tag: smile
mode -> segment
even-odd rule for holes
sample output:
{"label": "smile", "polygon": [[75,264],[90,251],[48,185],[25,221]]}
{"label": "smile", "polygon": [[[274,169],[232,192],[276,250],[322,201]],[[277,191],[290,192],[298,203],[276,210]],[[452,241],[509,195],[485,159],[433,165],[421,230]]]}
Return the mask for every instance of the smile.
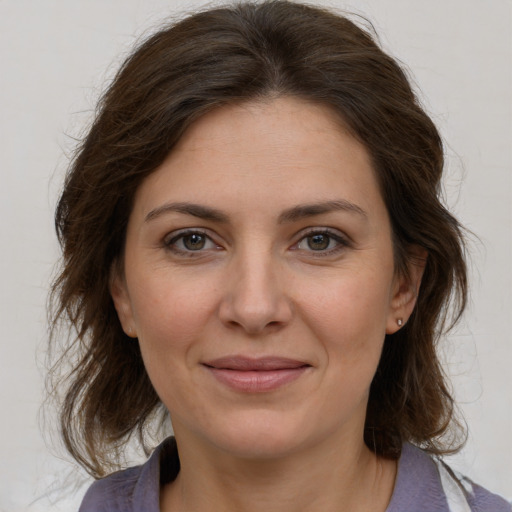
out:
{"label": "smile", "polygon": [[238,356],[231,356],[202,363],[205,367],[218,381],[236,391],[248,393],[259,393],[273,391],[294,381],[304,374],[312,366],[304,362],[286,358],[274,357],[268,357],[255,359]]}

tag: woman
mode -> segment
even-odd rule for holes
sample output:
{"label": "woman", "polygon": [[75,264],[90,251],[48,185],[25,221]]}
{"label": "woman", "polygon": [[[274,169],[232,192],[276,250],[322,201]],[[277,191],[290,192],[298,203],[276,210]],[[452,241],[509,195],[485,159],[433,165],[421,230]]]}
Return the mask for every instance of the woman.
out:
{"label": "woman", "polygon": [[60,417],[67,449],[94,477],[103,477],[115,469],[124,445],[135,432],[142,443],[159,418],[171,417],[175,437],[162,442],[145,465],[114,473],[92,485],[80,510],[192,511],[197,510],[388,510],[511,510],[504,500],[452,474],[436,457],[457,449],[458,430],[449,393],[434,348],[445,324],[448,299],[455,299],[455,321],[465,308],[466,274],[461,227],[438,200],[444,153],[437,130],[418,104],[402,70],[365,32],[343,17],[300,4],[278,1],[207,10],[155,34],[126,61],[100,103],[98,114],[71,167],[55,217],[65,264],[53,290],[58,303],[54,321],[67,316],[79,334],[66,355],[75,363]]}

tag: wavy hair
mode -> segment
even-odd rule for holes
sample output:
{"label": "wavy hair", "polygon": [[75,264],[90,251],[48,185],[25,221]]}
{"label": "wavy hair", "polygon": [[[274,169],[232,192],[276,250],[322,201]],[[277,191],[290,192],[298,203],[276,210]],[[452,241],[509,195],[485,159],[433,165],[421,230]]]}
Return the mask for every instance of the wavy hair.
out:
{"label": "wavy hair", "polygon": [[429,251],[415,310],[406,325],[395,334],[386,337],[381,360],[371,386],[365,428],[365,442],[377,455],[398,458],[403,441],[413,442],[438,455],[453,448],[445,434],[454,431],[454,403],[436,352],[437,342],[447,326],[447,318],[456,321],[465,307],[467,290],[464,244],[461,226],[442,204],[440,187],[443,168],[443,146],[436,127],[420,105],[403,70],[395,60],[382,51],[371,34],[342,15],[318,7],[282,0],[240,3],[196,13],[151,35],[128,57],[99,102],[94,120],[71,161],[54,219],[63,254],[61,271],[54,282],[50,298],[52,330],[50,346],[56,348],[62,323],[73,328],[53,369],[54,389],[66,388],[60,406],[60,428],[68,452],[96,478],[114,469],[124,446],[134,433],[142,443],[156,416],[167,414],[145,371],[138,344],[123,333],[109,291],[110,268],[121,260],[134,193],[145,178],[158,168],[189,125],[207,112],[227,104],[289,95],[327,106],[338,114],[350,131],[368,150],[391,221],[397,272],[405,272],[411,259],[408,248],[415,244]]}

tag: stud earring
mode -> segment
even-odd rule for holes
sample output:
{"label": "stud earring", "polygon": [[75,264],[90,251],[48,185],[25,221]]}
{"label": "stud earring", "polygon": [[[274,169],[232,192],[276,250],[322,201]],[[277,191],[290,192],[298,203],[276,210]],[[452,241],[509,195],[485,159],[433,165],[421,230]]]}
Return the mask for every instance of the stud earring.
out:
{"label": "stud earring", "polygon": [[403,320],[402,318],[398,318],[397,321],[398,326],[401,327],[403,326]]}

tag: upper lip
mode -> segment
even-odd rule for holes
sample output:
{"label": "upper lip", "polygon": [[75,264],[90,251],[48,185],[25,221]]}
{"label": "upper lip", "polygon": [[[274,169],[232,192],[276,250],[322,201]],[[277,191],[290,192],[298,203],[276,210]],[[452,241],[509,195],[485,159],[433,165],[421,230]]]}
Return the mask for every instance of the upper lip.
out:
{"label": "upper lip", "polygon": [[265,357],[254,358],[243,356],[228,356],[206,361],[202,364],[211,368],[242,371],[266,371],[292,369],[308,366],[311,365],[303,361],[282,357],[269,356]]}

